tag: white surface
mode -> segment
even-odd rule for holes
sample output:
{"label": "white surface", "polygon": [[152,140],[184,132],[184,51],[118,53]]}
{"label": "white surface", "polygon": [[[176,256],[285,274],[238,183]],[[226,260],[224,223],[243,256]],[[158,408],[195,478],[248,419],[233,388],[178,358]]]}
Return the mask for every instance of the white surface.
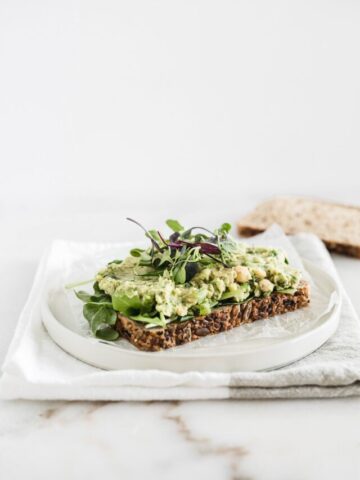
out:
{"label": "white surface", "polygon": [[[190,198],[205,198],[197,195],[216,189],[218,195],[228,196],[235,189],[239,200],[245,195],[264,195],[268,192],[319,193],[331,198],[343,196],[359,200],[358,182],[360,147],[358,133],[360,129],[360,64],[357,60],[360,37],[360,3],[353,1],[308,0],[301,2],[283,0],[265,1],[197,0],[178,3],[174,0],[57,0],[30,2],[23,0],[2,0],[0,6],[1,58],[0,93],[0,157],[6,164],[6,176],[1,179],[1,196],[27,211],[46,205],[60,212],[63,208],[88,209],[86,199],[91,195],[104,210],[116,211],[117,205],[108,199],[120,196],[129,208],[142,203],[145,192],[148,203],[157,205],[170,197],[188,203]],[[31,194],[31,203],[23,202]]]}
{"label": "white surface", "polygon": [[[0,360],[4,356],[42,251],[53,238],[120,241],[138,235],[120,222],[129,213],[154,225],[169,215],[201,220],[201,209],[213,212],[214,218],[234,220],[261,198],[278,192],[305,193],[360,204],[359,172],[360,70],[358,59],[360,3],[352,1],[188,1],[37,1],[3,0],[0,4],[0,219],[1,223],[0,276]],[[25,478],[48,479],[146,478],[171,479],[190,477],[212,479],[237,478],[287,480],[356,478],[360,476],[359,444],[360,402],[358,398],[337,400],[196,402],[173,404],[2,402],[0,412],[0,477],[18,480]],[[336,265],[358,313],[360,309],[359,287],[360,261],[334,255]]]}

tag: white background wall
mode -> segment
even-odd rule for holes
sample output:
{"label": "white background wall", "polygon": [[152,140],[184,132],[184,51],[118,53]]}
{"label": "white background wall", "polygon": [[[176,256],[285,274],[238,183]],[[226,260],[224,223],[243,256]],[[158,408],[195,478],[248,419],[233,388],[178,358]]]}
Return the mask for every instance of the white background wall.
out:
{"label": "white background wall", "polygon": [[[141,236],[141,232],[123,220],[125,216],[134,216],[149,226],[158,226],[167,217],[178,217],[186,223],[214,224],[226,220],[234,222],[260,199],[277,193],[309,194],[360,205],[360,2],[353,0],[326,1],[134,0],[0,0],[0,298],[2,326],[0,340],[0,362],[10,340],[19,314],[28,294],[39,258],[52,239],[58,237],[79,240],[123,240]],[[337,263],[355,302],[357,298],[353,278],[354,260],[342,258]]]}
{"label": "white background wall", "polygon": [[163,205],[202,205],[215,203],[226,210],[229,203],[237,205],[276,193],[304,193],[360,203],[360,61],[360,3],[356,1],[265,1],[73,0],[52,1],[0,0],[0,162],[0,215],[25,217],[68,212],[116,212],[120,204],[130,211],[136,205],[149,209]]}

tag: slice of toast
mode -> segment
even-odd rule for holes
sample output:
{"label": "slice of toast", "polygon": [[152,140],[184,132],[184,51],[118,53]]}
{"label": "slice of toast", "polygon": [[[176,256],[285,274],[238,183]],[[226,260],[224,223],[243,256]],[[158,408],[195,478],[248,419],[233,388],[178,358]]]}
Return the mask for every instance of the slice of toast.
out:
{"label": "slice of toast", "polygon": [[312,232],[321,238],[329,250],[360,258],[360,207],[342,205],[300,197],[277,197],[261,203],[250,213],[241,219],[238,225],[238,233],[243,236],[250,236],[263,231],[274,223],[279,224],[288,235],[301,232]]}
{"label": "slice of toast", "polygon": [[246,323],[250,323],[259,319],[265,319],[279,314],[283,314],[307,306],[310,301],[310,290],[307,282],[302,280],[295,294],[274,293],[266,297],[252,299],[244,303],[224,306],[216,309],[206,316],[201,316],[182,322],[172,322],[164,328],[159,327],[148,329],[141,324],[118,313],[116,328],[120,335],[128,340],[141,351],[157,351],[170,348],[193,341],[205,336],[215,334],[232,329]]}

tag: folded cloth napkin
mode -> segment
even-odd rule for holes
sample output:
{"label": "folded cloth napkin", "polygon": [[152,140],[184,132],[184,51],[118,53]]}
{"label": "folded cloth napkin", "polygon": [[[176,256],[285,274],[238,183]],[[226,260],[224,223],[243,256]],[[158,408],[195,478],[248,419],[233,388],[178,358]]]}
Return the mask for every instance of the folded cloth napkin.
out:
{"label": "folded cloth napkin", "polygon": [[[256,398],[340,397],[360,394],[360,324],[347,294],[343,291],[343,301],[338,330],[323,346],[312,354],[293,364],[276,370],[263,372],[240,372],[228,373],[200,372],[175,373],[164,371],[104,371],[81,362],[62,351],[50,338],[42,325],[39,307],[40,300],[45,284],[49,259],[53,257],[59,242],[52,246],[52,255],[46,255],[40,264],[31,293],[23,311],[3,367],[3,374],[0,380],[0,398],[7,399],[25,398],[30,399],[107,400],[142,400]],[[276,229],[270,232],[270,236],[275,235],[285,249],[296,250],[301,257],[314,262],[337,278],[332,260],[321,241],[313,235],[303,233],[289,238]]]}

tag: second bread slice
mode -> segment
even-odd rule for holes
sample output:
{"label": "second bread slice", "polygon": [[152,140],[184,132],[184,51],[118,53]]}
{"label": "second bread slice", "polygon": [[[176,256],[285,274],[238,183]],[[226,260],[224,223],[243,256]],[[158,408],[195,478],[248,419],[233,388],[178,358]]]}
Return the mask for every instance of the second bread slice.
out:
{"label": "second bread slice", "polygon": [[274,223],[279,224],[287,234],[293,234],[301,232],[310,232],[319,236],[330,250],[360,258],[360,207],[342,205],[300,197],[277,197],[261,203],[250,213],[241,219],[238,224],[238,231],[240,235],[249,236],[263,231]]}

